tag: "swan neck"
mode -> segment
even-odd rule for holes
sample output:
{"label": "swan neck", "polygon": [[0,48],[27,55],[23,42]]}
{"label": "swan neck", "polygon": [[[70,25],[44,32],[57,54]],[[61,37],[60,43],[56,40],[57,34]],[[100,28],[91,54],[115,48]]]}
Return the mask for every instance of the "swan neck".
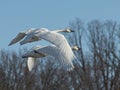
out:
{"label": "swan neck", "polygon": [[54,32],[66,32],[66,29],[62,29],[60,30],[54,30]]}

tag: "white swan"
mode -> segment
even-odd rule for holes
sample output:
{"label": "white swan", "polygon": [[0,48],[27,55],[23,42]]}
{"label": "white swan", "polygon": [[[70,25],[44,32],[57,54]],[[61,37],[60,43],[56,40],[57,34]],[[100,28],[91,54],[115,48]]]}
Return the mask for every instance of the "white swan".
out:
{"label": "white swan", "polygon": [[[12,40],[9,44],[8,46],[12,45],[18,42],[24,38],[24,37],[28,35],[31,36],[31,35],[34,37],[30,38],[32,39],[26,42],[25,43],[21,41],[20,45],[21,44],[23,44],[33,42],[40,40],[41,40],[41,38],[35,37],[33,36],[35,33],[39,33],[42,32],[42,28],[38,29],[29,29],[25,31],[18,33],[16,37],[13,39]],[[51,31],[54,32],[74,32],[72,30],[67,28],[68,29],[55,30]]]}
{"label": "white swan", "polygon": [[[64,62],[64,65],[66,65],[68,70],[68,67],[70,69],[74,68],[73,63],[72,65],[72,61],[76,58],[69,44],[64,36],[64,35],[61,34],[56,32],[52,32],[44,28],[42,28],[40,33],[35,33],[34,35],[28,36],[23,40],[23,44],[24,43],[30,40],[31,40],[32,37],[36,37],[41,38],[50,42],[55,45],[56,45],[57,48],[59,48],[59,53],[57,53],[57,57],[58,56],[57,58],[62,62]],[[62,57],[59,57],[60,56]]]}
{"label": "white swan", "polygon": [[[59,56],[59,48],[54,45],[44,46],[38,46],[38,45],[32,48],[32,49],[28,51],[23,55],[22,54],[22,58],[28,58],[27,63],[29,71],[31,71],[34,67],[36,63],[35,57],[36,58],[41,58],[46,56],[47,55],[53,56],[55,59],[56,60],[62,65],[64,69],[68,70],[72,70],[74,68],[72,65],[72,68],[68,68],[71,66],[71,63],[67,62],[63,62],[61,59],[62,56],[63,58],[64,54],[60,54]],[[72,49],[77,51],[81,49],[77,46],[74,46],[70,48],[72,48]]]}

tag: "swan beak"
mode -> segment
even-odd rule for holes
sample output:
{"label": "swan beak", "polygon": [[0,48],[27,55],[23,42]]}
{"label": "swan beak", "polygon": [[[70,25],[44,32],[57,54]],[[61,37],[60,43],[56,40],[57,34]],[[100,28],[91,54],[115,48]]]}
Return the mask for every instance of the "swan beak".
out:
{"label": "swan beak", "polygon": [[13,44],[9,43],[8,46],[11,46]]}
{"label": "swan beak", "polygon": [[74,30],[70,29],[70,32],[74,32]]}
{"label": "swan beak", "polygon": [[71,32],[74,32],[72,29]]}
{"label": "swan beak", "polygon": [[82,48],[78,47],[78,51],[82,50],[80,49]]}

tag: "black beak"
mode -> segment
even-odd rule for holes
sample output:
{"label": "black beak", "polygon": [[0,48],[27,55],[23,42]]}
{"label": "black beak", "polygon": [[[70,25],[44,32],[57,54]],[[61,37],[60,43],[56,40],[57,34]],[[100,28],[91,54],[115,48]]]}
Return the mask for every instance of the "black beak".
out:
{"label": "black beak", "polygon": [[81,48],[78,48],[78,50],[81,50]]}
{"label": "black beak", "polygon": [[70,29],[71,32],[74,32],[74,30]]}

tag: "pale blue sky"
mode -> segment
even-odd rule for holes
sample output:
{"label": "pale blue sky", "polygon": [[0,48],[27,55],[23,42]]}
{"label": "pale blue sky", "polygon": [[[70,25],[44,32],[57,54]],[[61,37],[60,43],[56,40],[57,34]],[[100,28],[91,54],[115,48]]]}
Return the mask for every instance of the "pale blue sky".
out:
{"label": "pale blue sky", "polygon": [[[103,20],[110,19],[115,20],[119,22],[120,20],[120,0],[18,0],[0,0],[0,27],[1,31],[0,36],[0,49],[11,49],[13,50],[17,48],[22,48],[28,46],[29,46],[32,44],[26,44],[28,45],[21,46],[18,44],[8,47],[8,43],[15,37],[18,32],[23,31],[29,28],[35,28],[44,27],[50,29],[59,29],[64,28],[68,26],[68,22],[75,19],[77,17],[84,21],[83,22],[87,23],[88,21],[96,19]],[[34,44],[31,45],[36,45],[38,43],[34,43]]]}

